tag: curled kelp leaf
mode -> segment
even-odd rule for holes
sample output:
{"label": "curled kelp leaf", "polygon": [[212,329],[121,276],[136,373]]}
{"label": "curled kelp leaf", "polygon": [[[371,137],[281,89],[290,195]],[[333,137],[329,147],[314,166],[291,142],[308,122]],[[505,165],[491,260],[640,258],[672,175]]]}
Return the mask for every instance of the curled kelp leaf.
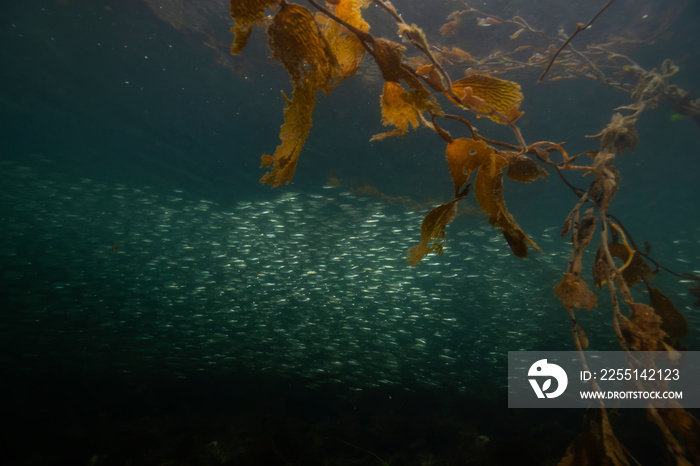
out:
{"label": "curled kelp leaf", "polygon": [[485,116],[498,123],[504,124],[511,123],[518,119],[522,114],[519,109],[523,97],[518,83],[484,75],[474,74],[456,81],[452,83],[452,91],[459,101],[454,103],[463,105],[473,110],[479,116]]}
{"label": "curled kelp leaf", "polygon": [[419,244],[409,249],[407,259],[412,266],[417,265],[424,256],[430,252],[434,252],[441,256],[443,252],[443,246],[445,239],[445,227],[456,217],[457,203],[463,196],[446,203],[438,206],[431,210],[426,216],[421,225],[421,239]]}

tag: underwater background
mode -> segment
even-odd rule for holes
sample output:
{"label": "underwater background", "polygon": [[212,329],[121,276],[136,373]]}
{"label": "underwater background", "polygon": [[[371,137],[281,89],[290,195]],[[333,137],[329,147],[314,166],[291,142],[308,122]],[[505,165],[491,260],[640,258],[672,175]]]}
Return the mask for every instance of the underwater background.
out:
{"label": "underwater background", "polygon": [[[269,58],[264,31],[256,28],[245,51],[233,58],[228,51],[232,40],[228,1],[33,0],[3,2],[0,8],[0,220],[0,367],[2,464],[289,464],[452,464],[556,464],[583,427],[580,410],[508,410],[507,405],[507,352],[519,350],[574,350],[568,314],[551,290],[565,270],[571,246],[558,232],[577,199],[556,175],[525,185],[506,180],[504,191],[512,215],[543,251],[518,260],[472,198],[464,201],[461,214],[448,226],[444,255],[429,255],[414,268],[406,261],[406,250],[420,240],[420,223],[430,207],[447,201],[453,192],[442,141],[423,128],[401,137],[369,142],[381,130],[381,77],[368,57],[357,76],[317,100],[313,126],[291,184],[276,188],[260,185],[259,157],[276,147],[289,80],[279,63]],[[638,120],[640,146],[616,159],[623,183],[611,209],[639,243],[650,242],[655,260],[674,271],[700,274],[699,158],[700,136],[696,122],[664,103]],[[565,142],[569,154],[596,149],[598,142],[584,137],[601,132],[616,107],[629,104],[629,96],[589,79],[536,82],[540,69],[507,78],[520,82],[525,99],[518,125],[527,139]],[[641,66],[652,69],[669,57],[680,69],[672,83],[697,95],[700,70],[700,3],[674,2],[675,17],[666,1],[619,1],[577,39],[583,48],[588,35],[651,22],[658,38],[628,53]],[[521,15],[538,27],[571,30],[603,6],[596,2],[487,0],[477,7],[506,16]],[[627,410],[614,427],[619,439],[644,464],[664,464],[664,444],[642,411]],[[700,315],[687,281],[660,271],[653,284],[672,298],[692,329],[683,342],[690,351],[700,347]],[[597,309],[577,313],[594,350],[617,349],[607,290],[602,289]],[[457,2],[395,0],[396,9],[434,38]],[[459,45],[476,56],[499,40],[493,28],[473,26],[477,40]],[[370,8],[374,34],[395,39],[394,24]],[[480,119],[474,123],[491,137],[509,139],[508,131]]]}

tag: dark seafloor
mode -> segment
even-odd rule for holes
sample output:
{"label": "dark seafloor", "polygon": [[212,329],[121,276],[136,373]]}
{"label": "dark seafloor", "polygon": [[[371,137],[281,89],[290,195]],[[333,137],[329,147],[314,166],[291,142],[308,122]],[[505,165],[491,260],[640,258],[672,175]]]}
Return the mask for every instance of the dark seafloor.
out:
{"label": "dark seafloor", "polygon": [[[574,350],[567,315],[551,291],[566,267],[570,246],[558,231],[575,198],[553,175],[530,186],[506,185],[509,210],[545,252],[518,260],[472,202],[448,229],[444,256],[429,256],[412,269],[405,260],[406,249],[418,242],[426,203],[444,201],[452,190],[441,141],[423,129],[401,138],[369,143],[370,135],[383,131],[379,107],[381,84],[370,70],[339,86],[329,98],[319,98],[312,128],[292,185],[271,189],[260,185],[259,156],[276,147],[284,103],[278,91],[290,88],[280,64],[268,59],[263,31],[257,30],[242,57],[227,56],[231,38],[227,2],[69,0],[4,2],[0,8],[0,143],[0,396],[0,465],[371,465],[556,464],[583,426],[581,410],[508,410],[505,361],[509,350]],[[652,243],[657,260],[678,271],[700,273],[700,220],[698,216],[700,133],[692,120],[674,117],[672,107],[662,105],[639,120],[640,146],[617,161],[624,182],[612,208],[636,237]],[[591,81],[534,84],[535,74],[522,77],[525,116],[518,123],[528,138],[566,140],[570,153],[596,148],[585,136],[599,132],[626,97]],[[682,68],[674,83],[698,93],[700,7],[692,0],[668,34],[633,57],[650,68],[669,56]],[[645,465],[665,464],[664,444],[641,410],[628,410],[614,420],[617,437]],[[655,284],[671,296],[689,323],[688,349],[698,349],[700,318],[684,281],[660,273]],[[599,308],[579,316],[595,349],[616,349],[607,293],[598,289]],[[434,2],[435,10],[418,1],[393,3],[422,26],[438,28],[452,2]],[[586,19],[596,7],[561,7],[540,21],[570,24]],[[414,199],[411,206],[351,190],[356,185],[370,185],[396,199]],[[623,25],[626,17],[612,8],[599,26]],[[527,2],[494,1],[481,8],[525,8]],[[662,13],[663,2],[647,2],[651,15]]]}

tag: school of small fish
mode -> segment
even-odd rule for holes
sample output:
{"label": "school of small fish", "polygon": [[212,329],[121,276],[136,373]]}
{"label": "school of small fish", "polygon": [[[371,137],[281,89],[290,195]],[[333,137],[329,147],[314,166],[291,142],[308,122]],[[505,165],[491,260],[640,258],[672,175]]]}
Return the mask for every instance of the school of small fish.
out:
{"label": "school of small fish", "polygon": [[[0,328],[2,364],[15,371],[120,371],[128,373],[165,371],[186,376],[197,371],[266,371],[276,375],[308,378],[309,384],[341,383],[355,390],[391,384],[449,387],[464,391],[486,377],[497,377],[504,386],[508,350],[573,350],[568,315],[551,292],[567,265],[569,246],[558,234],[559,225],[528,232],[545,251],[523,260],[514,258],[504,240],[483,218],[472,215],[459,216],[448,228],[444,256],[429,255],[414,268],[405,259],[407,249],[420,240],[420,224],[425,214],[328,186],[309,193],[282,187],[264,200],[242,200],[225,207],[210,201],[191,199],[179,189],[165,194],[152,188],[103,183],[87,179],[73,182],[7,161],[0,163],[0,201],[3,223],[0,245],[4,301],[9,304]],[[593,346],[614,348],[614,337],[605,305],[605,292],[599,292],[600,309],[580,316]]]}

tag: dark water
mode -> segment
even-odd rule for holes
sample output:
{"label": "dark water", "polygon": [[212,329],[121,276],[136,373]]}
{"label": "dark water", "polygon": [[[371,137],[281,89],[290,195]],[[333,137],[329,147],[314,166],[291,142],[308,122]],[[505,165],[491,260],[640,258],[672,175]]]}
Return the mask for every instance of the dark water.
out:
{"label": "dark water", "polygon": [[[380,82],[370,70],[339,86],[329,98],[319,96],[313,126],[292,185],[273,189],[260,186],[259,156],[276,147],[284,103],[279,91],[290,88],[282,68],[268,56],[263,33],[258,29],[241,57],[231,58],[227,2],[60,1],[8,2],[1,7],[0,130],[0,291],[3,303],[0,327],[3,464],[556,464],[582,427],[583,412],[507,410],[506,373],[507,350],[573,350],[567,313],[551,293],[567,264],[569,244],[557,234],[576,197],[554,175],[525,186],[506,181],[507,205],[521,226],[545,252],[516,260],[502,237],[490,227],[473,200],[448,229],[444,256],[429,256],[412,269],[405,260],[406,249],[418,242],[427,204],[447,201],[452,189],[441,140],[424,129],[399,138],[369,143],[370,135],[383,131],[379,109]],[[700,273],[700,222],[697,213],[699,131],[692,119],[675,117],[670,103],[643,114],[639,122],[640,146],[616,160],[624,181],[611,209],[640,243],[648,240],[659,263],[678,271]],[[590,80],[534,83],[539,72],[509,77],[521,82],[525,99],[519,124],[527,140],[566,141],[570,155],[597,147],[586,137],[606,126],[613,108],[628,104],[628,96]],[[699,5],[689,1],[681,16],[653,42],[630,52],[633,59],[648,69],[671,57],[681,68],[673,83],[697,93]],[[591,16],[599,6],[528,7],[527,2],[494,1],[477,7],[508,17],[519,15],[542,28],[568,27]],[[662,464],[664,446],[642,412],[627,411],[615,422],[616,435],[643,464]],[[605,32],[624,23],[629,28],[659,30],[665,18],[663,2],[645,2],[636,9],[620,0],[594,26]],[[686,282],[663,272],[654,280],[687,318],[691,331],[684,344],[697,350],[700,318]],[[594,349],[616,349],[607,292],[598,291],[599,308],[579,316]],[[434,36],[454,2],[395,2],[396,7]],[[478,29],[470,52],[477,56],[503,37],[487,27]],[[393,25],[371,8],[366,15],[380,21],[375,33],[393,37]],[[509,133],[479,119],[479,130],[508,140]],[[385,196],[352,191],[368,184]],[[342,187],[327,183],[330,176],[343,180]],[[581,47],[593,39],[581,33]]]}

